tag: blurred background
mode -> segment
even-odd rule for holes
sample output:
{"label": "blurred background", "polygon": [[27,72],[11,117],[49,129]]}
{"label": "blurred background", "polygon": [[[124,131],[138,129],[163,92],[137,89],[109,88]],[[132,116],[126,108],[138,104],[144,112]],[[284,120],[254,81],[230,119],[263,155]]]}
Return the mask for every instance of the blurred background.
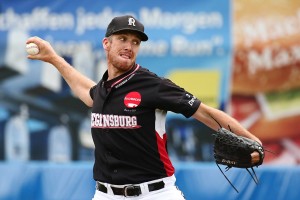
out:
{"label": "blurred background", "polygon": [[296,187],[299,183],[300,143],[300,0],[267,0],[262,2],[257,0],[209,0],[187,1],[176,0],[169,2],[154,0],[147,2],[132,0],[122,1],[68,0],[0,0],[0,199],[20,199],[77,200],[92,199],[95,186],[92,175],[94,145],[90,133],[90,110],[70,90],[58,72],[51,65],[38,61],[27,60],[25,48],[25,43],[28,37],[37,36],[49,41],[58,53],[78,70],[96,82],[100,80],[106,69],[105,58],[101,42],[108,24],[113,17],[125,14],[131,14],[143,22],[149,41],[142,44],[137,63],[161,76],[169,78],[196,96],[205,103],[228,113],[261,139],[266,149],[274,153],[267,152],[264,164],[256,170],[261,182],[257,186],[245,170],[232,169],[226,173],[239,190],[238,195],[231,187],[214,163],[212,130],[197,121],[168,112],[167,127],[169,154],[176,169],[177,184],[188,199],[300,199],[300,193]]}

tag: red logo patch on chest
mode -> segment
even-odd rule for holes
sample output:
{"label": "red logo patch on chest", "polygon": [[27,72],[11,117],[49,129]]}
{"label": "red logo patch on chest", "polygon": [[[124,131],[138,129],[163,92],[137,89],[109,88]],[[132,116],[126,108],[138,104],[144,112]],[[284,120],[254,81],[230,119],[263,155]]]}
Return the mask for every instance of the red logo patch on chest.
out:
{"label": "red logo patch on chest", "polygon": [[136,108],[141,102],[141,96],[139,92],[131,92],[127,94],[124,99],[124,103],[127,108]]}

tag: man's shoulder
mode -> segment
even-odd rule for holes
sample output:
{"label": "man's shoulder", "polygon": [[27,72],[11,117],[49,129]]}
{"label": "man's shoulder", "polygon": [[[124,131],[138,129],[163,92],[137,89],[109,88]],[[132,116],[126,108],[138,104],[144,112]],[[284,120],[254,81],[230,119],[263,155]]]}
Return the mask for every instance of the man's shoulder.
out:
{"label": "man's shoulder", "polygon": [[139,66],[139,68],[138,72],[141,76],[142,75],[146,76],[150,78],[151,77],[155,79],[160,79],[161,81],[162,77],[159,76],[154,72],[145,67],[141,66]]}

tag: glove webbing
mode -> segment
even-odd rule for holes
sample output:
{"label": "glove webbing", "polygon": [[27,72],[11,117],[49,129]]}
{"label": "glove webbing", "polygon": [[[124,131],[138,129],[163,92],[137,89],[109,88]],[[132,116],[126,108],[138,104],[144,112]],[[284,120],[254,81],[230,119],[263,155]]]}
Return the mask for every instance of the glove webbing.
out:
{"label": "glove webbing", "polygon": [[[250,175],[252,179],[253,179],[256,184],[257,185],[259,181],[254,169],[252,168],[254,167],[251,167],[252,173],[250,172],[248,168],[246,168],[246,169]],[[238,194],[239,192],[229,179],[227,177],[223,171],[220,167],[218,163],[216,163],[216,164],[223,175],[230,184],[235,190]],[[232,167],[228,166],[224,169],[226,170],[225,172],[227,171]]]}
{"label": "glove webbing", "polygon": [[[253,168],[252,166],[251,169],[253,173],[250,172],[248,168],[246,168],[247,172],[249,173],[251,177],[257,185],[259,181]],[[216,162],[217,165],[219,169],[223,175],[230,184],[235,190],[238,194],[239,192],[229,179],[227,177],[220,167],[218,163]],[[217,122],[216,123],[221,127],[219,128],[222,128],[221,124],[214,118],[211,115],[210,118],[211,116],[213,120]],[[224,169],[226,170],[225,172],[229,170],[231,167],[232,166],[228,166]],[[229,125],[228,126],[229,130],[232,131]],[[233,138],[233,140],[238,140],[237,138]]]}

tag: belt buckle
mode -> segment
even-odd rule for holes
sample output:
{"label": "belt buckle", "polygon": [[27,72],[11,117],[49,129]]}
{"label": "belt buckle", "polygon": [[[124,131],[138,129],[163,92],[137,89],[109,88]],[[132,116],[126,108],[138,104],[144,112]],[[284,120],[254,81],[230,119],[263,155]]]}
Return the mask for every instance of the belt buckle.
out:
{"label": "belt buckle", "polygon": [[139,194],[129,195],[128,194],[128,189],[130,189],[134,190],[135,188],[135,186],[133,185],[127,185],[129,186],[125,186],[124,189],[124,195],[125,197],[132,196],[139,196]]}

